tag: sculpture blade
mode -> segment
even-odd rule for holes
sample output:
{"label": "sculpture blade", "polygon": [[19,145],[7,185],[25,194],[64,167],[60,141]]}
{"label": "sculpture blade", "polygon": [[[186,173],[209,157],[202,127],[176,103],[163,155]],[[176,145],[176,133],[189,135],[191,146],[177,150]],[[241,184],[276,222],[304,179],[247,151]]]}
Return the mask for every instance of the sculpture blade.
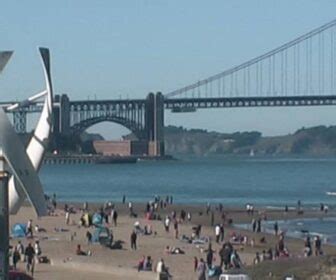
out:
{"label": "sculpture blade", "polygon": [[0,108],[0,146],[10,168],[12,173],[16,180],[14,181],[18,182],[32,204],[38,216],[45,216],[47,213],[47,209],[42,186],[38,176],[24,148],[22,143],[11,124],[2,108]]}
{"label": "sculpture blade", "polygon": [[[31,138],[26,150],[28,156],[35,170],[38,171],[42,163],[44,154],[47,148],[48,142],[50,135],[52,127],[52,109],[53,95],[51,79],[50,68],[50,54],[48,48],[39,48],[40,53],[41,57],[42,63],[46,86],[46,94],[43,109],[33,134],[32,138]],[[9,196],[10,214],[16,214],[24,201],[26,196],[19,184],[17,184],[16,180],[12,177],[9,182]]]}
{"label": "sculpture blade", "polygon": [[5,67],[7,63],[11,57],[13,53],[13,51],[0,51],[0,73],[2,72]]}

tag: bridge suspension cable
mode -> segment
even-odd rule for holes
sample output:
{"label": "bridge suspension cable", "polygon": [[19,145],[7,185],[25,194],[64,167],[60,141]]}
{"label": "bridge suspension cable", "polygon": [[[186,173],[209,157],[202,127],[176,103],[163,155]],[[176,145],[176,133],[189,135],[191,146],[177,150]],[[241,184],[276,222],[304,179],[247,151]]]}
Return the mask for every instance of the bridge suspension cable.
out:
{"label": "bridge suspension cable", "polygon": [[321,95],[328,95],[335,94],[335,85],[336,55],[335,51],[336,27],[336,19],[307,33],[260,56],[254,58],[246,62],[215,75],[169,93],[165,94],[165,98],[178,97],[192,98],[196,96],[200,98],[205,97],[228,97],[276,96]]}

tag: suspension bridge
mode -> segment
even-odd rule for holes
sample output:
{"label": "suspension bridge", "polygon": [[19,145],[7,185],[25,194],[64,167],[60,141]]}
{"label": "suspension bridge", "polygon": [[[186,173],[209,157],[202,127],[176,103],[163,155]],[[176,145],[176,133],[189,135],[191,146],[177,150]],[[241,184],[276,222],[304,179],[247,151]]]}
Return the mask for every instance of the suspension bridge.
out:
{"label": "suspension bridge", "polygon": [[[323,106],[336,105],[336,48],[336,19],[268,52],[222,72],[168,93],[149,94],[146,99],[108,100],[88,100],[70,101],[67,95],[57,96],[54,105],[54,131],[56,135],[68,135],[79,134],[89,127],[99,122],[108,121],[116,122],[128,128],[141,140],[155,143],[157,154],[164,154],[164,136],[163,132],[164,124],[164,109],[169,109],[177,113],[192,112],[206,108],[297,106]],[[26,114],[40,110],[39,103],[21,107],[13,112],[15,128],[19,132],[26,132]],[[15,102],[4,102],[9,105]]]}

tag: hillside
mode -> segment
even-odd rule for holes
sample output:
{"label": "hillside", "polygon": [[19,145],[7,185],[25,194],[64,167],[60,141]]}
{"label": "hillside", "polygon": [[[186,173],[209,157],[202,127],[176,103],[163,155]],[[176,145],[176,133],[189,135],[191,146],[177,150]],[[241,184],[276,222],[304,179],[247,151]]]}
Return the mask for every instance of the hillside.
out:
{"label": "hillside", "polygon": [[168,126],[165,130],[165,145],[167,154],[193,154],[198,155],[221,154],[248,155],[253,150],[254,154],[259,155],[299,155],[322,156],[332,156],[336,155],[336,126],[320,126],[309,128],[303,128],[297,131],[293,134],[283,136],[269,137],[263,137],[261,133],[256,131],[246,132],[238,132],[230,134],[225,133],[211,132],[204,130],[187,129],[180,127]]}
{"label": "hillside", "polygon": [[[219,154],[234,155],[249,155],[252,150],[255,155],[297,155],[320,156],[336,156],[336,126],[320,126],[308,128],[303,128],[292,134],[282,136],[270,137],[263,137],[261,133],[256,131],[228,133],[210,132],[206,130],[198,129],[188,129],[181,127],[169,126],[165,128],[165,146],[166,154],[173,155],[196,155],[200,156],[205,155]],[[59,139],[57,145],[54,138],[50,144],[49,151],[51,152],[57,147],[63,153],[71,152],[82,153],[95,153],[92,143],[95,140],[105,140],[102,136],[98,134],[83,133],[80,137],[64,137]],[[31,134],[22,135],[22,139],[26,146]],[[131,134],[123,137],[126,139],[135,139]]]}

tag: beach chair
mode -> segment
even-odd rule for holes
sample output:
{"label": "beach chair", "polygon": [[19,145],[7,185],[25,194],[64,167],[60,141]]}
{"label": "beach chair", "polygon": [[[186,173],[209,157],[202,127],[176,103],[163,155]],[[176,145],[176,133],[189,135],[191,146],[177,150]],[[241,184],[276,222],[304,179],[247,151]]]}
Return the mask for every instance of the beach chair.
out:
{"label": "beach chair", "polygon": [[219,278],[219,280],[251,280],[249,276],[245,274],[221,274]]}

